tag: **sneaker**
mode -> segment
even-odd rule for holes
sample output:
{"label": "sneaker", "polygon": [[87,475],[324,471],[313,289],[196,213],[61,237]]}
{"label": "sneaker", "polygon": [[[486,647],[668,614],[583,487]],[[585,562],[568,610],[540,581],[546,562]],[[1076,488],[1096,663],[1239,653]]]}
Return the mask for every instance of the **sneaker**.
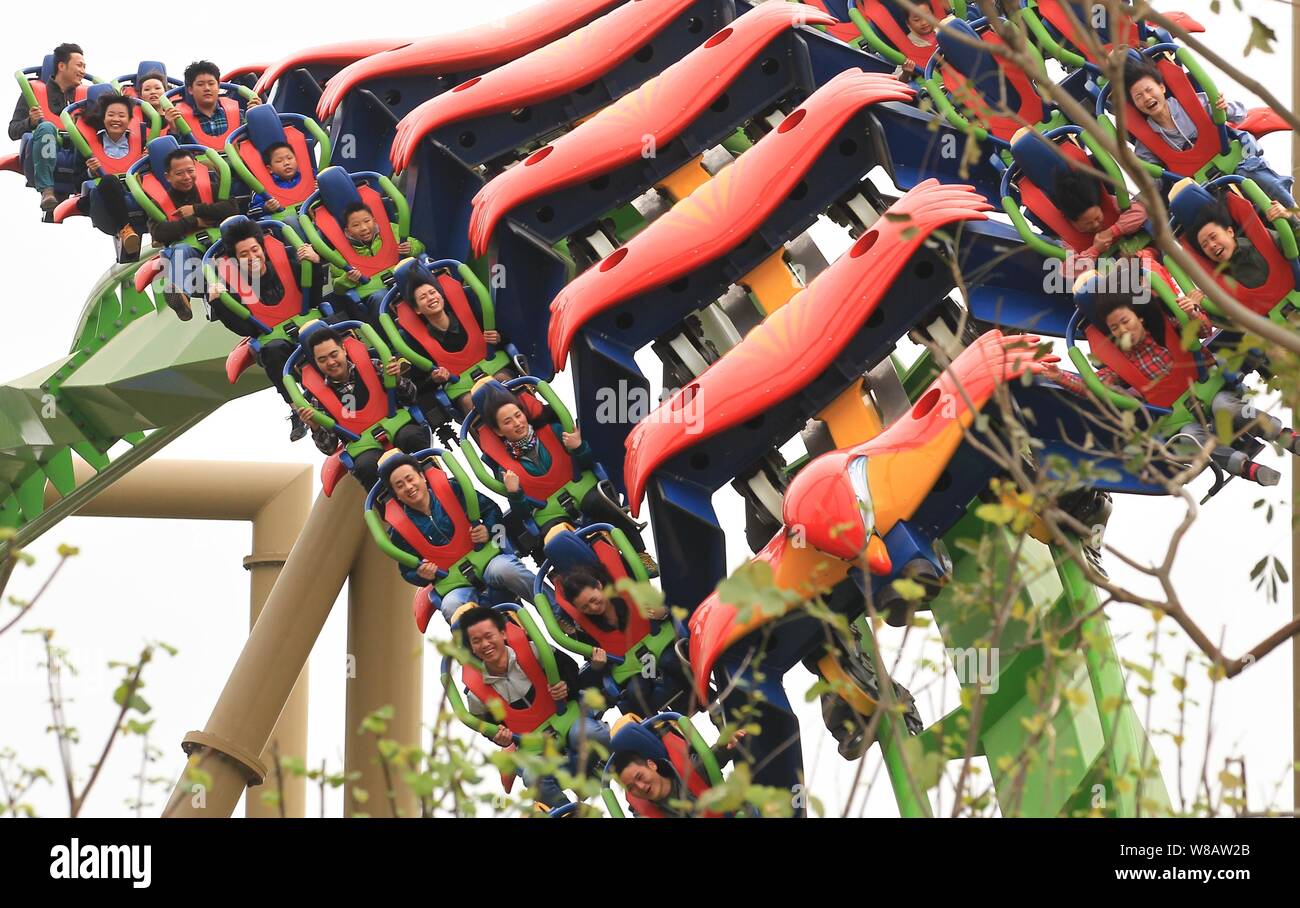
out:
{"label": "sneaker", "polygon": [[186,295],[175,289],[165,289],[164,294],[165,302],[175,313],[181,321],[189,321],[192,317],[192,311],[189,299]]}
{"label": "sneaker", "polygon": [[648,551],[638,552],[640,560],[647,572],[648,577],[652,579],[660,576],[660,572],[657,564],[653,556]]}
{"label": "sneaker", "polygon": [[1296,455],[1300,455],[1300,436],[1292,429],[1288,428],[1283,430],[1278,439],[1282,447],[1291,453]]}
{"label": "sneaker", "polygon": [[58,205],[58,200],[52,188],[49,188],[41,190],[40,207],[42,211],[47,212],[53,211]]}
{"label": "sneaker", "polygon": [[1276,470],[1261,464],[1252,462],[1247,465],[1244,475],[1245,478],[1262,486],[1276,486],[1280,482],[1281,474]]}
{"label": "sneaker", "polygon": [[117,233],[117,237],[125,254],[132,257],[138,256],[141,245],[141,238],[139,234],[132,226],[127,224]]}
{"label": "sneaker", "polygon": [[295,442],[305,437],[308,432],[308,428],[301,420],[296,412],[292,412],[288,418],[291,424],[291,429],[289,438],[291,442]]}

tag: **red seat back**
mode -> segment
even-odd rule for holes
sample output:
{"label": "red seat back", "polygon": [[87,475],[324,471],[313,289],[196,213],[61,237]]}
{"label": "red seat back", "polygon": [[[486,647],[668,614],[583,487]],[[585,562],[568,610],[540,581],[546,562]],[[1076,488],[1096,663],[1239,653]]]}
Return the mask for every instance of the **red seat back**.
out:
{"label": "red seat back", "polygon": [[517,623],[508,620],[506,628],[506,643],[514,652],[518,664],[524,671],[533,687],[533,699],[531,705],[522,709],[513,708],[489,685],[485,682],[480,671],[469,664],[462,667],[462,679],[471,692],[484,704],[499,703],[504,711],[503,724],[516,734],[525,734],[536,730],[557,712],[555,702],[548,693],[549,684],[540,661],[532,652],[528,635]]}
{"label": "red seat back", "polygon": [[381,195],[368,185],[358,185],[357,190],[361,199],[377,222],[381,244],[380,250],[373,256],[359,255],[348,239],[342,225],[323,204],[314,206],[311,215],[316,227],[333,248],[344,258],[350,268],[355,268],[368,278],[396,266],[400,258],[397,240]]}
{"label": "red seat back", "polygon": [[416,340],[434,362],[456,374],[461,374],[487,358],[487,346],[482,329],[466,296],[463,285],[446,272],[439,272],[435,277],[440,292],[466,332],[468,339],[464,347],[458,351],[447,351],[433,336],[426,321],[418,313],[411,302],[400,299],[394,307],[400,327]]}
{"label": "red seat back", "polygon": [[[561,587],[556,584],[555,593],[557,604],[586,634],[596,641],[597,645],[611,654],[620,657],[624,656],[640,641],[651,633],[650,623],[634,602],[627,601],[628,621],[625,629],[604,630],[595,624],[589,616],[582,612],[565,596]],[[617,548],[603,539],[598,539],[592,546],[600,562],[614,581],[629,578],[629,573]]]}
{"label": "red seat back", "polygon": [[304,386],[321,404],[332,418],[345,429],[359,435],[372,427],[389,415],[388,394],[364,344],[353,336],[344,337],[343,345],[346,355],[356,369],[358,377],[367,388],[368,398],[366,405],[361,409],[345,408],[314,363],[310,363],[302,369],[302,381]]}

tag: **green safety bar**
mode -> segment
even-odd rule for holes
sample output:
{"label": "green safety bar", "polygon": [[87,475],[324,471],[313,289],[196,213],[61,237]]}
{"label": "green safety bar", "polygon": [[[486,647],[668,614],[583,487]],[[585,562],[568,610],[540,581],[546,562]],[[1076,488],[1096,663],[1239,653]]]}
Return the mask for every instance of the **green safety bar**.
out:
{"label": "green safety bar", "polygon": [[[415,351],[403,338],[391,314],[386,311],[380,317],[381,325],[393,348],[418,369],[428,372],[436,368],[436,364],[425,356]],[[482,330],[487,331],[495,330],[495,308],[491,295],[469,265],[459,262],[457,272],[462,282],[471,288],[479,301],[483,316]]]}
{"label": "green safety bar", "polygon": [[[440,677],[454,713],[465,725],[491,738],[500,730],[500,725],[473,715],[466,706],[458,686],[452,679],[449,671],[444,671]],[[518,618],[530,640],[535,644],[548,684],[553,685],[561,681],[553,650],[532,619],[523,608],[510,613]],[[545,740],[540,730],[520,735],[522,747],[535,748]],[[563,713],[557,712],[557,716],[577,711],[577,701],[569,700]],[[470,666],[482,672],[482,663],[470,654],[467,660]]]}
{"label": "green safety bar", "polygon": [[856,25],[863,40],[875,54],[900,67],[908,58],[882,39],[854,4],[849,7],[848,13],[851,22]]}
{"label": "green safety bar", "polygon": [[[462,452],[470,463],[476,477],[492,491],[503,495],[508,494],[503,483],[496,478],[487,468],[467,437],[460,441]],[[575,426],[572,414],[547,382],[539,381],[534,388],[556,413],[563,431],[572,432]],[[491,427],[483,426],[482,431],[492,431]]]}
{"label": "green safety bar", "polygon": [[[15,78],[18,82],[21,94],[25,101],[28,108],[41,106],[31,86],[31,80],[26,73],[21,70],[17,70],[14,74]],[[88,73],[83,77],[89,80],[93,84],[99,84],[104,81]]]}
{"label": "green safety bar", "polygon": [[1066,249],[1033,230],[1016,201],[1009,196],[1003,196],[1001,200],[1003,209],[1027,246],[1036,253],[1046,258],[1054,258],[1065,260],[1068,256]]}
{"label": "green safety bar", "polygon": [[[381,377],[384,389],[393,389],[396,385],[397,377],[387,374],[387,367],[393,358],[392,352],[371,325],[362,323],[358,327],[366,342],[381,356]],[[292,375],[285,374],[282,378],[283,384],[296,409],[305,408],[311,410],[313,422],[319,426],[331,430],[335,428],[337,422],[326,414],[310,405]]]}
{"label": "green safety bar", "polygon": [[1115,197],[1120,208],[1125,209],[1130,207],[1131,201],[1124,175],[1118,164],[1114,159],[1087,130],[1083,130],[1080,135],[1088,151],[1101,168],[1111,179]]}
{"label": "green safety bar", "polygon": [[[60,113],[61,121],[73,147],[83,159],[88,159],[93,156],[93,152],[81,132],[77,129],[74,121],[67,109]],[[140,99],[133,99],[135,103],[139,105],[148,119],[150,125],[147,133],[146,142],[156,138],[161,132],[161,118],[155,109],[147,102]]]}
{"label": "green safety bar", "polygon": [[[177,131],[182,135],[188,137],[192,135],[192,130],[188,122],[182,117],[176,121]],[[255,92],[245,86],[235,85],[236,92],[247,101],[258,97]],[[176,106],[165,93],[159,100],[161,109],[165,111],[173,108]]]}
{"label": "green safety bar", "polygon": [[[228,139],[223,153],[237,176],[256,192],[267,192],[266,188],[252,173],[242,159],[234,143]],[[329,166],[332,156],[332,146],[328,135],[311,117],[304,117],[303,127],[317,142],[318,153],[317,172]]]}
{"label": "green safety bar", "polygon": [[[242,319],[253,319],[251,312],[227,290],[223,290],[218,298],[227,309]],[[285,232],[288,245],[296,250],[304,241],[288,224],[284,224],[283,228]],[[203,264],[205,279],[209,284],[217,284],[221,283],[214,267],[210,262]],[[305,262],[298,262],[301,283],[307,283],[309,263]]]}
{"label": "green safety bar", "polygon": [[1052,57],[1073,68],[1083,68],[1087,62],[1085,57],[1061,45],[1053,36],[1037,14],[1034,5],[1026,5],[1013,13],[1013,18],[1022,18],[1039,46]]}
{"label": "green safety bar", "polygon": [[[156,222],[164,222],[168,219],[140,185],[138,175],[129,171],[125,177],[125,183],[134,198],[143,210],[147,218]],[[212,169],[216,170],[219,178],[215,197],[219,199],[228,198],[231,186],[231,176],[230,171],[223,158],[215,150],[205,147],[196,154],[212,164]]]}
{"label": "green safety bar", "polygon": [[[364,511],[364,519],[378,547],[391,558],[408,568],[418,568],[421,562],[419,557],[394,545],[386,532],[377,508],[369,508]],[[436,467],[440,460],[446,464],[455,479],[460,486],[465,499],[467,516],[472,523],[481,521],[481,513],[476,491],[469,476],[449,450],[440,455],[431,455],[430,458]]]}

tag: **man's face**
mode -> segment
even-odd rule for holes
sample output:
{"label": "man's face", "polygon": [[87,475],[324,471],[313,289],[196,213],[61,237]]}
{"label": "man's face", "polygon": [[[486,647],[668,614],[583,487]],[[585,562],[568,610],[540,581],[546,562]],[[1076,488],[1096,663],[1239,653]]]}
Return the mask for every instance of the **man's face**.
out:
{"label": "man's face", "polygon": [[258,275],[264,272],[265,266],[265,253],[261,245],[256,238],[249,237],[236,242],[234,249],[235,258],[240,262],[242,268],[250,275]]}
{"label": "man's face", "polygon": [[269,166],[271,173],[285,180],[290,180],[297,174],[298,170],[296,155],[289,147],[278,148],[272,153]]}
{"label": "man's face", "polygon": [[194,188],[197,174],[197,162],[191,157],[181,157],[173,160],[167,170],[167,179],[171,186],[178,191],[187,192]]}
{"label": "man's face", "polygon": [[396,499],[402,503],[422,511],[427,510],[430,496],[428,486],[423,476],[414,468],[408,465],[403,465],[394,470],[390,476],[390,487]]}
{"label": "man's face", "polygon": [[113,103],[105,111],[103,119],[105,131],[111,136],[118,137],[127,129],[130,121],[130,114],[126,106],[120,103]]}
{"label": "man's face", "polygon": [[513,442],[520,441],[527,437],[529,430],[529,424],[526,416],[518,405],[512,403],[502,406],[497,412],[497,431],[505,440]]}
{"label": "man's face", "polygon": [[377,232],[377,226],[373,215],[367,210],[353,212],[347,219],[345,230],[351,239],[361,243],[368,243],[373,240]]}
{"label": "man's face", "polygon": [[141,99],[156,107],[160,99],[166,91],[166,87],[162,81],[156,78],[145,80],[139,87],[139,95]]}
{"label": "man's face", "polygon": [[658,773],[655,761],[647,759],[644,763],[629,763],[619,775],[620,780],[627,792],[633,796],[653,802],[662,801],[669,796],[672,786],[671,781]]}
{"label": "man's face", "polygon": [[1163,86],[1155,80],[1149,77],[1144,77],[1135,81],[1130,87],[1129,91],[1131,100],[1140,113],[1148,117],[1163,118],[1168,109],[1168,105]]}
{"label": "man's face", "polygon": [[573,600],[574,607],[584,614],[592,616],[603,615],[606,611],[610,602],[600,587],[586,587]]}
{"label": "man's face", "polygon": [[1206,224],[1198,231],[1197,242],[1205,256],[1217,264],[1227,263],[1235,252],[1237,247],[1234,230],[1230,227],[1225,227],[1211,222]]}
{"label": "man's face", "polygon": [[57,65],[55,77],[63,86],[70,87],[79,84],[85,76],[86,68],[84,57],[81,53],[72,53],[67,63]]}
{"label": "man's face", "polygon": [[1123,349],[1131,349],[1141,342],[1145,336],[1145,329],[1136,312],[1127,307],[1122,307],[1109,314],[1106,320],[1106,326],[1115,342]]}
{"label": "man's face", "polygon": [[313,348],[313,359],[318,369],[329,378],[340,379],[344,378],[348,372],[348,361],[343,347],[337,342],[331,339],[323,342]]}
{"label": "man's face", "polygon": [[1100,206],[1094,205],[1083,211],[1079,217],[1071,222],[1074,228],[1082,233],[1090,235],[1094,234],[1102,229],[1104,217]]}
{"label": "man's face", "polygon": [[430,284],[421,284],[414,293],[414,302],[417,312],[421,315],[427,317],[435,317],[445,310],[445,301],[438,289]]}
{"label": "man's face", "polygon": [[479,622],[468,629],[467,635],[471,651],[479,660],[489,667],[497,666],[508,660],[505,633],[497,628],[492,621],[485,620]]}
{"label": "man's face", "polygon": [[189,87],[190,93],[198,106],[206,112],[216,107],[220,85],[218,79],[210,74],[205,73],[199,75]]}

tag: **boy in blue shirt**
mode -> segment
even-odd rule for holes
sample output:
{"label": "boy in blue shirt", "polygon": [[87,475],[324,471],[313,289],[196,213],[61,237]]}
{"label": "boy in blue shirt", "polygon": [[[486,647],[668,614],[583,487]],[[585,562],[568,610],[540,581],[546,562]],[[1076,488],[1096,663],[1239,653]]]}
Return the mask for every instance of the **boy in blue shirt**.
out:
{"label": "boy in blue shirt", "polygon": [[[290,145],[285,142],[278,142],[271,145],[264,151],[262,156],[275,185],[282,189],[292,189],[300,184],[302,177],[296,155]],[[261,192],[253,195],[250,201],[250,208],[260,208],[269,213],[277,213],[285,207],[268,192]]]}

